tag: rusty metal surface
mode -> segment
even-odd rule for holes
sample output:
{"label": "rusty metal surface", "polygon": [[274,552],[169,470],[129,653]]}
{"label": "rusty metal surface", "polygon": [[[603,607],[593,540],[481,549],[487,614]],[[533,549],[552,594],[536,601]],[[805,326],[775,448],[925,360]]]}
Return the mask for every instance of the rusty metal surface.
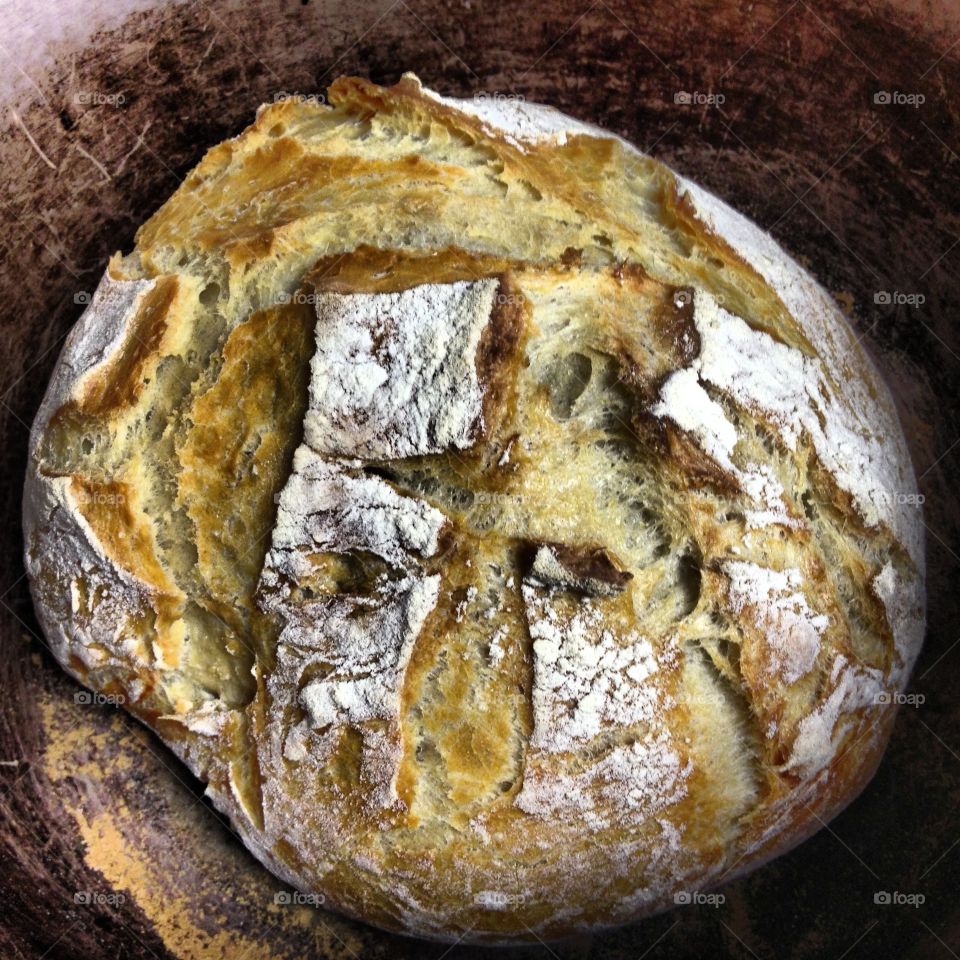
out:
{"label": "rusty metal surface", "polygon": [[[679,958],[947,957],[960,951],[960,826],[960,706],[952,684],[960,663],[957,484],[960,428],[960,156],[960,45],[942,23],[938,33],[882,5],[873,9],[800,0],[792,4],[557,0],[523,7],[485,2],[273,3],[206,3],[136,15],[80,50],[60,50],[29,103],[0,119],[0,165],[5,173],[0,214],[0,313],[5,361],[0,371],[3,551],[0,593],[0,956],[15,958],[193,958],[488,957],[491,951],[422,943],[391,936],[318,910],[273,904],[280,885],[248,855],[162,744],[119,710],[82,702],[39,640],[20,561],[19,505],[28,429],[61,342],[114,248],[129,249],[136,226],[170,193],[205,148],[246,125],[258,104],[282,91],[315,92],[343,72],[391,83],[409,68],[442,93],[519,94],[611,128],[727,199],[774,233],[843,303],[897,394],[924,495],[928,538],[930,629],[911,689],[925,701],[902,709],[890,749],[873,783],[839,818],[796,851],[723,890],[724,905],[683,908],[631,927],[565,944],[503,952],[508,957]],[[920,907],[874,904],[878,891],[924,895]]]}

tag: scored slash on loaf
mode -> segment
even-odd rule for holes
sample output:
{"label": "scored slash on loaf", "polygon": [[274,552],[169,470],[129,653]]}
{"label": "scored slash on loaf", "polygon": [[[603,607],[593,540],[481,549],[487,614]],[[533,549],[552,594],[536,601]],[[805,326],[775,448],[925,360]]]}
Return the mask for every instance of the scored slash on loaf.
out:
{"label": "scored slash on loaf", "polygon": [[68,338],[32,432],[24,506],[26,562],[38,616],[55,656],[82,684],[117,695],[184,760],[247,845],[277,876],[339,910],[391,930],[446,940],[500,943],[549,938],[628,921],[673,905],[675,895],[740,875],[800,842],[857,795],[877,766],[924,633],[922,518],[906,497],[916,484],[891,397],[830,296],[765,233],[715,198],[616,137],[537,103],[440,97],[409,74],[390,89],[345,77],[330,86],[329,105],[289,99],[262,107],[250,129],[214,148],[139,232],[132,253],[114,257],[92,302]]}

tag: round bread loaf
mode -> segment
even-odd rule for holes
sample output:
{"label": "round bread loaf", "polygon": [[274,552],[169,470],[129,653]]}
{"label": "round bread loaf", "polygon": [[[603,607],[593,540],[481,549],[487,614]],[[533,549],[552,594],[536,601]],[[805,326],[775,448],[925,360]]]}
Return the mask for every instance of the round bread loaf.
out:
{"label": "round bread loaf", "polygon": [[33,429],[25,497],[26,559],[38,616],[57,660],[84,685],[119,697],[185,761],[255,855],[284,880],[345,912],[390,929],[433,938],[498,942],[553,938],[650,914],[788,850],[838,812],[873,775],[923,634],[923,530],[910,460],[892,400],[832,299],[772,239],[723,203],[614,136],[517,98],[441,98],[408,74],[391,89],[344,77],[322,98],[286,98],[262,108],[249,130],[211,150],[139,233],[132,254],[116,257],[66,344]]}

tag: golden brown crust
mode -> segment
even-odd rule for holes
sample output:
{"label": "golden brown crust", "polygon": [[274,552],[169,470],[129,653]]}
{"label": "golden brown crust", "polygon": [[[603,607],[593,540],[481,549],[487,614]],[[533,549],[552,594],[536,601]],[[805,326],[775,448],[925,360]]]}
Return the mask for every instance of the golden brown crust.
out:
{"label": "golden brown crust", "polygon": [[104,416],[122,407],[135,405],[142,392],[151,360],[155,363],[163,337],[167,330],[167,314],[178,291],[178,278],[168,277],[154,287],[141,303],[140,308],[129,324],[129,346],[94,376],[85,381],[76,405],[79,412],[91,416]]}
{"label": "golden brown crust", "polygon": [[270,869],[342,911],[408,934],[492,942],[551,937],[633,919],[791,847],[847,803],[875,769],[918,644],[923,612],[919,519],[883,499],[910,495],[913,476],[885,393],[817,284],[733,213],[616,139],[535,106],[444,102],[409,76],[391,89],[344,77],[330,87],[330,106],[287,101],[263,108],[248,132],[213,149],[138,234],[135,252],[116,261],[70,343],[34,430],[25,509],[28,565],[39,615],[57,656],[84,684],[119,693],[209,785],[211,796]]}

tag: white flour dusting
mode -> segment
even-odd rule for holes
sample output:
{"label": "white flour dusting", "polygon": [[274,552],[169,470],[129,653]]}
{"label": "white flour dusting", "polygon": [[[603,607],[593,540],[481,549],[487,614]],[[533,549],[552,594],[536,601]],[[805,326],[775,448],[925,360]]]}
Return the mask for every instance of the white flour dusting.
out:
{"label": "white flour dusting", "polygon": [[657,686],[644,682],[657,672],[658,666],[650,642],[634,633],[622,639],[605,625],[603,616],[596,604],[586,599],[582,600],[572,618],[559,613],[548,591],[524,584],[522,591],[533,645],[534,665],[533,705],[534,728],[530,743],[532,747],[550,752],[569,751],[611,727],[628,727],[652,721],[657,713]]}
{"label": "white flour dusting", "polygon": [[445,97],[421,85],[419,80],[413,73],[405,73],[404,77],[415,81],[424,95],[443,105],[480,120],[487,135],[493,137],[500,135],[512,145],[523,152],[528,145],[551,143],[561,146],[566,145],[568,136],[583,135],[595,138],[616,140],[633,153],[639,154],[638,149],[622,138],[594,125],[578,121],[547,105],[524,100],[520,97],[500,94],[480,95],[467,99]]}
{"label": "white flour dusting", "polygon": [[312,726],[319,728],[331,724],[359,724],[372,719],[396,720],[399,714],[401,683],[414,643],[438,598],[440,577],[436,576],[402,581],[376,598],[376,609],[369,610],[353,599],[314,605],[308,609],[306,618],[292,618],[280,639],[280,643],[295,643],[316,650],[323,662],[333,667],[325,676],[307,683],[300,692],[300,701],[307,710]]}
{"label": "white flour dusting", "polygon": [[[897,510],[888,491],[912,488],[913,480],[903,475],[910,462],[896,457],[887,433],[871,419],[875,403],[869,398],[855,408],[838,390],[853,390],[849,378],[838,383],[826,374],[822,359],[807,356],[750,327],[745,321],[726,310],[706,291],[696,291],[694,318],[701,341],[701,352],[694,365],[701,379],[714,385],[744,407],[774,423],[787,447],[794,450],[802,431],[809,437],[819,458],[840,487],[851,494],[867,524],[886,522],[898,536],[904,525],[903,509]],[[910,535],[900,537],[910,549]]]}
{"label": "white flour dusting", "polygon": [[743,491],[759,507],[745,513],[748,528],[760,528],[777,524],[796,529],[805,525],[801,519],[791,515],[784,497],[784,488],[766,464],[751,464],[741,470],[732,459],[739,438],[735,426],[728,418],[722,406],[709,395],[699,379],[700,361],[699,357],[691,367],[683,368],[672,373],[663,384],[658,402],[650,409],[654,415],[668,418],[696,438],[699,445],[719,466],[738,480]]}
{"label": "white flour dusting", "polygon": [[830,408],[823,409],[824,399],[819,392],[824,380],[819,360],[807,357],[800,351],[780,343],[765,333],[753,330],[744,320],[728,311],[707,291],[697,290],[694,296],[694,321],[701,339],[701,351],[694,364],[700,377],[721,389],[744,407],[773,421],[787,446],[794,450],[801,430],[812,431],[813,422],[819,427],[816,413],[829,414]]}
{"label": "white flour dusting", "polygon": [[212,699],[203,701],[195,708],[184,714],[172,714],[163,716],[159,719],[172,720],[182,723],[188,730],[199,735],[212,737],[220,735],[231,716],[232,712],[221,699]]}
{"label": "white flour dusting", "polygon": [[400,495],[379,476],[353,474],[340,463],[322,458],[305,445],[295,451],[292,472],[281,493],[271,547],[263,573],[275,572],[295,581],[310,574],[309,554],[315,551],[346,552],[352,550],[368,551],[397,566],[407,566],[410,553],[428,557],[435,553],[445,516],[422,500]]}
{"label": "white flour dusting", "polygon": [[501,625],[495,632],[490,641],[488,655],[490,664],[495,667],[501,662],[506,652],[504,643],[508,638],[509,632],[506,626]]}
{"label": "white flour dusting", "polygon": [[784,497],[785,492],[781,483],[774,475],[769,465],[763,464],[751,464],[746,470],[738,471],[737,475],[742,489],[759,508],[745,512],[748,529],[758,529],[769,526],[779,525],[794,529],[806,528],[805,520],[791,514]]}
{"label": "white flour dusting", "polygon": [[[276,524],[260,581],[261,604],[286,618],[279,642],[278,671],[270,684],[282,701],[283,690],[299,690],[298,703],[307,711],[309,727],[318,730],[389,720],[389,732],[364,730],[364,763],[371,775],[393,782],[399,757],[400,689],[414,643],[439,596],[440,575],[423,576],[420,559],[434,555],[446,517],[424,501],[398,494],[383,478],[361,473],[362,460],[410,457],[473,444],[482,422],[483,388],[478,379],[476,357],[481,335],[489,322],[498,281],[488,280],[425,285],[391,294],[322,294],[317,298],[316,353],[312,359],[309,404],[304,423],[306,444],[296,451],[292,473],[280,495]],[[310,584],[318,553],[346,554],[354,551],[374,553],[405,575],[376,583],[372,596],[304,598],[296,588]],[[325,734],[315,743],[301,724],[288,733],[282,750],[288,759],[304,758],[330,744]],[[303,678],[322,663],[322,674],[305,682]],[[495,662],[503,653],[495,643],[490,654]]]}
{"label": "white flour dusting", "polygon": [[851,663],[845,657],[837,655],[831,667],[830,682],[833,689],[827,699],[800,722],[786,767],[799,771],[805,778],[813,777],[827,766],[835,755],[841,730],[838,726],[843,716],[866,707],[878,708],[884,700],[881,695],[889,695],[881,671]]}
{"label": "white flour dusting", "polygon": [[[727,383],[739,393],[747,406],[755,406],[782,422],[788,438],[800,428],[809,430],[818,455],[840,487],[850,493],[868,525],[885,522],[907,549],[919,570],[923,570],[922,526],[890,494],[917,492],[909,455],[890,395],[864,352],[857,345],[834,301],[809,273],[787,255],[771,236],[700,186],[677,175],[678,188],[686,194],[704,225],[731,246],[776,292],[810,342],[818,348],[819,360],[788,355],[795,352],[750,328],[706,296],[701,299],[701,317],[714,336],[707,380],[712,372],[718,384]],[[816,413],[823,415],[822,427]]]}
{"label": "white flour dusting", "polygon": [[86,383],[120,354],[130,336],[133,324],[144,298],[157,284],[158,280],[119,281],[111,278],[108,271],[102,278],[90,303],[68,335],[31,433],[31,449],[35,449],[42,430],[46,428],[51,414],[71,397],[83,398]]}
{"label": "white flour dusting", "polygon": [[473,443],[482,427],[483,390],[475,367],[479,340],[490,319],[498,280],[421,285],[398,293],[372,294],[320,293],[317,303],[316,352],[311,363],[310,401],[304,424],[306,442],[319,454],[376,459],[399,458],[465,448]]}
{"label": "white flour dusting", "polygon": [[729,596],[733,610],[739,615],[749,606],[753,608],[756,627],[764,633],[767,652],[778,679],[787,684],[794,683],[813,669],[821,648],[820,638],[829,626],[829,617],[813,613],[802,590],[804,577],[797,568],[778,571],[741,561],[728,561],[722,567],[730,578]]}
{"label": "white flour dusting", "polygon": [[[572,615],[561,613],[553,592],[528,581],[521,587],[533,646],[534,674],[532,697],[534,724],[522,789],[515,804],[525,812],[544,817],[576,813],[593,831],[630,818],[647,818],[683,796],[689,767],[683,767],[664,722],[664,698],[655,679],[659,667],[650,642],[634,632],[622,639],[607,624],[597,602],[583,598]],[[578,748],[610,730],[634,730],[635,738],[612,746],[598,762],[575,774],[556,768],[547,758]]]}
{"label": "white flour dusting", "polygon": [[907,583],[892,563],[888,562],[874,579],[873,584],[874,590],[883,603],[893,633],[899,661],[891,669],[889,681],[894,687],[904,684],[922,645],[924,635],[923,612],[923,597],[918,595],[913,583]]}
{"label": "white flour dusting", "polygon": [[[35,608],[47,638],[60,663],[69,664],[72,653],[91,671],[108,659],[150,670],[152,658],[146,645],[138,639],[137,620],[149,607],[154,588],[116,563],[85,518],[69,477],[50,477],[40,474],[31,494],[24,497],[24,527],[29,547],[31,531],[47,530],[46,537],[58,547],[39,556],[27,549],[26,564],[36,601]],[[123,350],[144,297],[156,286],[157,280],[120,281],[110,278],[109,271],[103,275],[91,302],[67,337],[30,433],[30,460],[38,463],[41,440],[53,413],[70,400],[83,398],[85,386]],[[88,592],[96,592],[96,602],[89,602]]]}
{"label": "white flour dusting", "polygon": [[597,762],[586,769],[575,773],[551,769],[540,763],[535,755],[528,759],[522,788],[515,805],[529,814],[544,818],[578,816],[592,832],[622,824],[647,820],[686,796],[686,780],[692,769],[691,763],[682,764],[672,745],[669,733],[662,727],[658,732],[625,744],[617,744]]}
{"label": "white flour dusting", "polygon": [[711,398],[700,382],[696,368],[692,367],[674,371],[662,386],[659,402],[652,408],[653,414],[660,417],[668,417],[695,437],[701,446],[721,467],[730,472],[736,472],[731,457],[738,440],[736,428],[726,415],[721,405]]}
{"label": "white flour dusting", "polygon": [[[445,519],[442,513],[420,500],[398,494],[384,479],[354,474],[352,464],[325,459],[304,445],[295,452],[293,471],[280,495],[275,528],[260,580],[261,607],[283,615],[285,622],[278,641],[277,666],[268,683],[275,706],[273,710],[275,749],[289,761],[320,760],[336,743],[324,730],[374,721],[388,721],[388,730],[364,730],[364,764],[379,786],[378,802],[394,801],[393,785],[401,753],[399,737],[400,696],[404,674],[417,637],[438,600],[441,576],[420,576],[420,558],[434,555]],[[296,588],[310,585],[318,553],[345,554],[353,550],[376,554],[403,574],[397,578],[377,580],[370,595],[341,595],[301,596]],[[286,714],[294,696],[309,718],[307,726],[300,724],[285,732]],[[311,740],[310,728],[320,733]]]}

